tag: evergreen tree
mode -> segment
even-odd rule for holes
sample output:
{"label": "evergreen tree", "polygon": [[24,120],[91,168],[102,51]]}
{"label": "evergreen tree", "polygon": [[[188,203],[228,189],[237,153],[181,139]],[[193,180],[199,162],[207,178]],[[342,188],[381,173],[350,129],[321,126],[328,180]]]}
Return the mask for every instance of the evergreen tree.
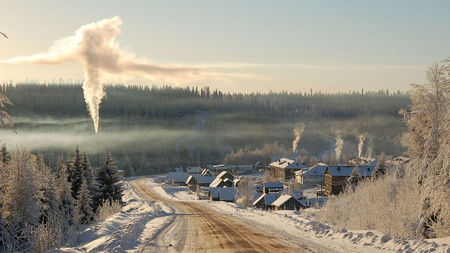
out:
{"label": "evergreen tree", "polygon": [[84,172],[83,163],[82,157],[79,150],[79,149],[78,145],[76,148],[75,155],[72,156],[68,162],[67,165],[68,180],[71,184],[71,194],[74,199],[77,199],[82,182]]}
{"label": "evergreen tree", "polygon": [[11,157],[6,147],[6,144],[3,144],[0,150],[0,153],[1,161],[3,164],[7,164],[11,158]]}
{"label": "evergreen tree", "polygon": [[346,185],[346,190],[354,192],[358,184],[362,179],[362,178],[361,174],[357,165],[356,165],[353,170],[350,176],[347,180]]}
{"label": "evergreen tree", "polygon": [[122,178],[119,173],[116,163],[113,158],[109,149],[107,149],[104,155],[104,159],[102,164],[97,171],[97,181],[102,200],[108,200],[112,201],[117,200],[122,203],[123,187],[122,182]]}
{"label": "evergreen tree", "polygon": [[60,210],[65,222],[65,228],[67,228],[62,231],[69,231],[69,227],[75,224],[74,220],[75,214],[74,205],[75,207],[75,200],[72,196],[71,191],[71,185],[68,181],[68,175],[66,172],[66,167],[64,163],[64,158],[61,156],[58,160],[56,169],[55,174],[55,182],[56,194],[59,204],[59,210]]}
{"label": "evergreen tree", "polygon": [[78,224],[88,224],[93,219],[94,215],[93,209],[92,206],[92,198],[89,191],[87,183],[85,178],[83,176],[82,181],[82,183],[80,187],[78,197],[77,195],[76,215]]}
{"label": "evergreen tree", "polygon": [[95,177],[95,173],[93,168],[86,153],[84,151],[82,159],[82,167],[83,175],[86,179],[89,191],[93,201],[92,202],[92,207],[95,212],[97,209],[101,204],[102,203],[101,196]]}
{"label": "evergreen tree", "polygon": [[378,162],[374,171],[372,175],[372,178],[375,179],[381,178],[386,172],[385,161],[385,155],[383,151],[380,155]]}
{"label": "evergreen tree", "polygon": [[51,177],[51,170],[44,162],[43,154],[36,157],[36,169],[38,173],[37,175],[39,178],[39,190],[41,193],[42,198],[40,198],[39,204],[41,211],[41,221],[45,222],[47,217],[49,217],[52,213],[56,211],[59,205],[55,187],[53,181]]}

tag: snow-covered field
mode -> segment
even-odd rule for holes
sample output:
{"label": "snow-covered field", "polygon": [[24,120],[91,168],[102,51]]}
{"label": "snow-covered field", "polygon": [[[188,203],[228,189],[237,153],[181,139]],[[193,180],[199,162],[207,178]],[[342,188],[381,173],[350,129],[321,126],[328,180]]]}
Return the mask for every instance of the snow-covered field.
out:
{"label": "snow-covered field", "polygon": [[[264,211],[253,208],[242,208],[233,203],[204,200],[197,200],[193,194],[189,194],[186,187],[176,186],[169,186],[161,183],[164,176],[147,177],[146,184],[154,192],[166,198],[187,201],[195,201],[223,214],[231,215],[244,221],[257,229],[261,229],[270,234],[290,240],[302,240],[311,252],[446,252],[450,252],[450,238],[431,240],[413,240],[402,238],[392,237],[377,231],[349,231],[345,229],[336,230],[314,221],[314,212],[319,211],[311,208],[301,212],[295,211]],[[127,182],[124,199],[126,204],[122,211],[102,223],[87,227],[82,231],[77,247],[62,249],[56,252],[148,252],[152,247],[152,240],[165,228],[169,225],[174,218],[175,211],[168,204],[145,199],[138,195]],[[159,252],[155,248],[152,252]]]}

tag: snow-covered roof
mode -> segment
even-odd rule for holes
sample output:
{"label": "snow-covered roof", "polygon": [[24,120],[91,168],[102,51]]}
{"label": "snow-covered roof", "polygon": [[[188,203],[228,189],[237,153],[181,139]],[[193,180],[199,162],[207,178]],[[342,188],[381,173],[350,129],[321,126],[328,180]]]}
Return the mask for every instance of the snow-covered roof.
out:
{"label": "snow-covered roof", "polygon": [[209,176],[201,176],[197,178],[197,184],[208,184],[212,183],[215,179],[215,177]]}
{"label": "snow-covered roof", "polygon": [[286,158],[291,160],[295,160],[297,156],[271,156],[271,162],[274,162],[281,159]]}
{"label": "snow-covered roof", "polygon": [[264,188],[283,188],[284,186],[283,182],[268,182],[264,183]]}
{"label": "snow-covered roof", "polygon": [[292,198],[294,198],[290,195],[284,194],[286,195],[282,195],[272,203],[272,206],[274,206],[278,207],[282,205]]}
{"label": "snow-covered roof", "polygon": [[190,175],[188,173],[182,172],[169,172],[167,175],[167,179],[170,181],[172,181],[177,183],[182,182],[186,182],[188,178]]}
{"label": "snow-covered roof", "polygon": [[[330,175],[335,176],[350,176],[354,168],[354,166],[342,165],[340,166],[328,166],[327,169],[328,170]],[[371,176],[376,167],[373,166],[358,166],[358,169],[362,177],[363,176]]]}
{"label": "snow-covered roof", "polygon": [[325,171],[328,166],[328,165],[325,164],[321,165],[318,164],[314,166],[310,168],[310,169],[303,173],[303,175],[308,176],[320,175],[323,176]]}
{"label": "snow-covered roof", "polygon": [[257,205],[257,203],[263,200],[265,205],[270,205],[277,199],[278,195],[276,194],[269,194],[263,193],[260,197],[253,202],[253,205]]}
{"label": "snow-covered roof", "polygon": [[291,164],[292,163],[296,162],[295,161],[287,158],[282,158],[280,159],[279,159],[269,164],[270,166],[280,168],[284,168]]}

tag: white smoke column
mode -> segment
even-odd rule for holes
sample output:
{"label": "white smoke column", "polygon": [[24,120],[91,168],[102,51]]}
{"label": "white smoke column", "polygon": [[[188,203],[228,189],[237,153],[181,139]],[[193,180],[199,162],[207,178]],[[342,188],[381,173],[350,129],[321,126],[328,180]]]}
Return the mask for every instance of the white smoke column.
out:
{"label": "white smoke column", "polygon": [[133,53],[121,49],[116,41],[116,36],[120,34],[120,28],[122,21],[121,17],[116,16],[112,18],[103,20],[82,26],[76,31],[74,36],[67,37],[59,40],[54,43],[47,52],[37,54],[29,56],[17,57],[1,62],[6,63],[60,64],[67,62],[82,62],[85,73],[85,80],[83,85],[84,95],[90,114],[93,120],[96,134],[98,132],[99,118],[99,110],[100,104],[105,94],[103,88],[103,84],[107,78],[112,79],[116,78],[119,80],[130,79],[136,76],[143,76],[155,81],[160,81],[173,83],[177,83],[195,81],[209,78],[227,80],[231,77],[245,78],[245,75],[230,73],[218,73],[207,71],[208,67],[182,66],[173,66],[160,65],[152,63],[147,60],[137,58]]}
{"label": "white smoke column", "polygon": [[337,162],[340,163],[340,159],[342,148],[343,150],[343,145],[344,143],[340,135],[336,136],[336,146],[335,151]]}
{"label": "white smoke column", "polygon": [[365,139],[365,135],[361,134],[362,135],[359,135],[358,153],[358,157],[361,157],[364,144]]}
{"label": "white smoke column", "polygon": [[295,138],[292,144],[293,148],[292,150],[294,155],[296,151],[298,143],[300,140],[305,127],[304,123],[297,123],[294,129],[293,128],[293,132],[295,136]]}

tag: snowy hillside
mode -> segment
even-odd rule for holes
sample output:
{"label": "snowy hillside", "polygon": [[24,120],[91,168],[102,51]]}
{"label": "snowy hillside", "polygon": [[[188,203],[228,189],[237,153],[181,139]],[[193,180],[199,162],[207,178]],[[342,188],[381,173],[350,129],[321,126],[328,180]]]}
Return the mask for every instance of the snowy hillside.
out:
{"label": "snowy hillside", "polygon": [[[241,208],[234,203],[216,202],[205,200],[196,200],[194,195],[188,193],[186,187],[176,186],[169,186],[162,184],[162,177],[150,177],[145,179],[145,185],[158,195],[171,200],[194,201],[219,213],[231,216],[241,220],[257,230],[261,230],[270,235],[294,242],[301,242],[302,248],[309,252],[445,252],[450,252],[450,238],[435,240],[410,240],[403,238],[397,238],[375,231],[347,231],[346,229],[334,230],[327,226],[314,221],[314,212],[318,211],[313,209],[300,212],[296,211],[263,211],[252,208]],[[133,179],[127,181],[124,199],[126,204],[122,211],[102,223],[85,228],[81,235],[78,247],[61,249],[57,252],[176,252],[171,244],[163,245],[155,245],[155,238],[170,225],[175,218],[175,210],[166,203],[146,199],[139,195],[130,183]],[[183,239],[184,233],[173,231],[172,240]]]}

